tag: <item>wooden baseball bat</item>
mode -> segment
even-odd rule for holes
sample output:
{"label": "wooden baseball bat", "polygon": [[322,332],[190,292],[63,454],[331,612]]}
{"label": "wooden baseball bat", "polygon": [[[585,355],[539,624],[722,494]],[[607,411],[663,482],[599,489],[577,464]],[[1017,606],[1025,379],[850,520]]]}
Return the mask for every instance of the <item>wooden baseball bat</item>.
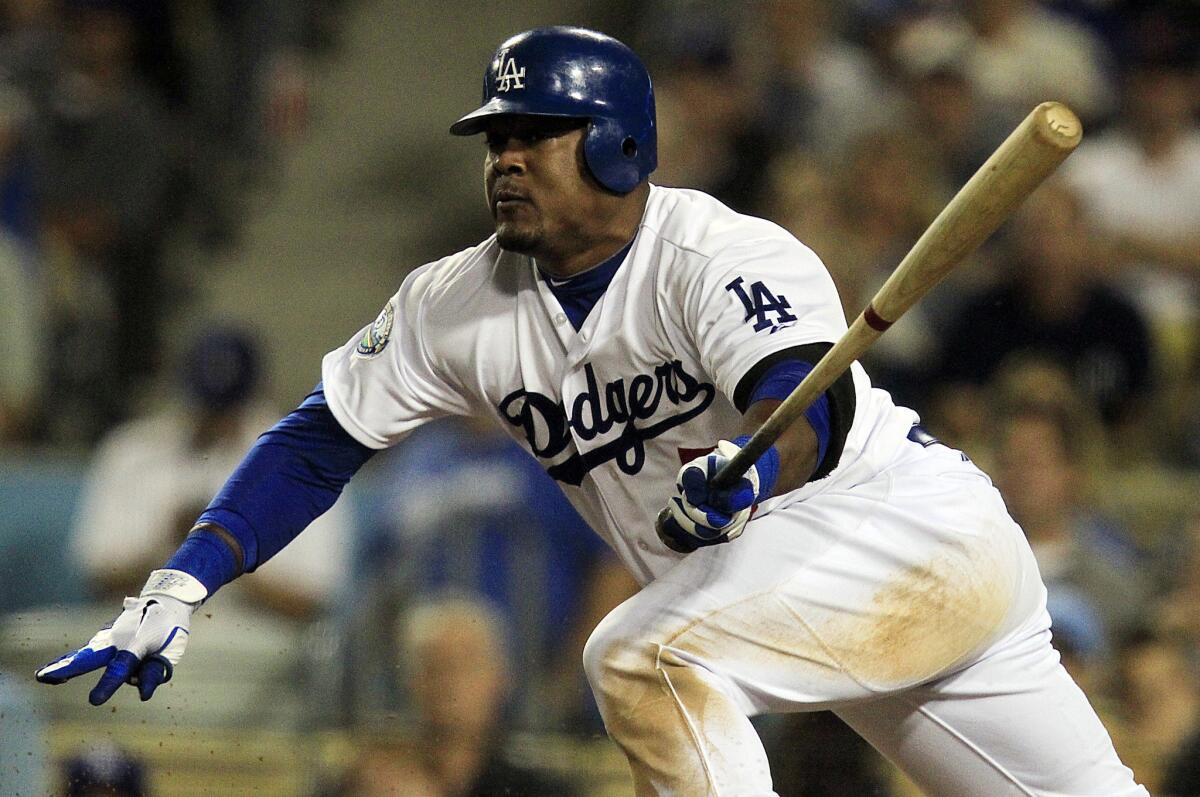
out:
{"label": "wooden baseball bat", "polygon": [[711,485],[722,489],[735,483],[793,422],[901,316],[999,227],[1015,208],[1068,156],[1081,139],[1082,127],[1074,112],[1058,102],[1044,102],[1032,110],[941,211],[850,327],[735,456],[714,475]]}

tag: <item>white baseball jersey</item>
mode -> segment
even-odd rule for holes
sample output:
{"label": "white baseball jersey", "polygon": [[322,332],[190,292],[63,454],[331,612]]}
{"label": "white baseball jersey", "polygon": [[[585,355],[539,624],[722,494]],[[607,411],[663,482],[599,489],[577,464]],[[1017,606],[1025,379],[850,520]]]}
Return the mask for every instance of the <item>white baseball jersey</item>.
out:
{"label": "white baseball jersey", "polygon": [[[644,584],[680,559],[655,536],[653,519],[669,498],[679,466],[737,430],[740,416],[731,399],[742,377],[765,356],[788,347],[837,340],[847,327],[832,280],[818,257],[778,225],[738,214],[702,192],[653,186],[633,246],[601,299],[576,332],[531,258],[502,250],[494,239],[413,271],[373,325],[323,360],[324,390],[333,413],[351,435],[372,449],[392,446],[423,421],[450,413],[492,416],[557,479],[576,508]],[[764,503],[759,516],[886,463],[917,418],[913,412],[895,407],[886,393],[872,388],[864,371],[855,364],[856,413],[838,468],[828,477]]]}

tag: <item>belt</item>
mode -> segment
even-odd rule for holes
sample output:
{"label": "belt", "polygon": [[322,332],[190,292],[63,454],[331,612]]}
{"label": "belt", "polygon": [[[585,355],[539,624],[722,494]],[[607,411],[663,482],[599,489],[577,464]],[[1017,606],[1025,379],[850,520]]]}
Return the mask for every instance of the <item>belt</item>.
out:
{"label": "belt", "polygon": [[932,435],[920,424],[914,424],[910,429],[907,435],[907,439],[924,447],[928,447],[935,444],[941,444],[940,440]]}

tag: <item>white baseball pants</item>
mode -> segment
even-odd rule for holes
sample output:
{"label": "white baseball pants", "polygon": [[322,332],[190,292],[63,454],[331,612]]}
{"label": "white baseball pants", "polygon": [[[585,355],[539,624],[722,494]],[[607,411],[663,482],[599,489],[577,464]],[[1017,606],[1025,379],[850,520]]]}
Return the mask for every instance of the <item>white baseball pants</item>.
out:
{"label": "white baseball pants", "polygon": [[1085,697],[1062,668],[1051,643],[1044,589],[1028,544],[987,477],[950,447],[910,443],[884,472],[851,488],[836,487],[752,520],[741,539],[694,552],[609,614],[592,633],[583,661],[609,733],[629,757],[638,797],[764,797],[774,794],[763,747],[747,717],[759,713],[832,709],[932,797],[1021,795],[1099,797],[1148,794],[1119,761],[1106,732]]}

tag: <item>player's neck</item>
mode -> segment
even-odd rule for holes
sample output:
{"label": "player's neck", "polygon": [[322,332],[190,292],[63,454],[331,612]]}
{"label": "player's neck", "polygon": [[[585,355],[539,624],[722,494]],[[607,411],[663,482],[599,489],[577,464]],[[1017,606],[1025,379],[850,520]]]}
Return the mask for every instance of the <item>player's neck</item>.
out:
{"label": "player's neck", "polygon": [[602,263],[625,247],[636,234],[644,213],[649,190],[648,184],[644,183],[622,198],[610,214],[589,234],[570,237],[571,247],[569,251],[550,251],[534,253],[539,269],[557,279],[567,279],[583,273]]}

